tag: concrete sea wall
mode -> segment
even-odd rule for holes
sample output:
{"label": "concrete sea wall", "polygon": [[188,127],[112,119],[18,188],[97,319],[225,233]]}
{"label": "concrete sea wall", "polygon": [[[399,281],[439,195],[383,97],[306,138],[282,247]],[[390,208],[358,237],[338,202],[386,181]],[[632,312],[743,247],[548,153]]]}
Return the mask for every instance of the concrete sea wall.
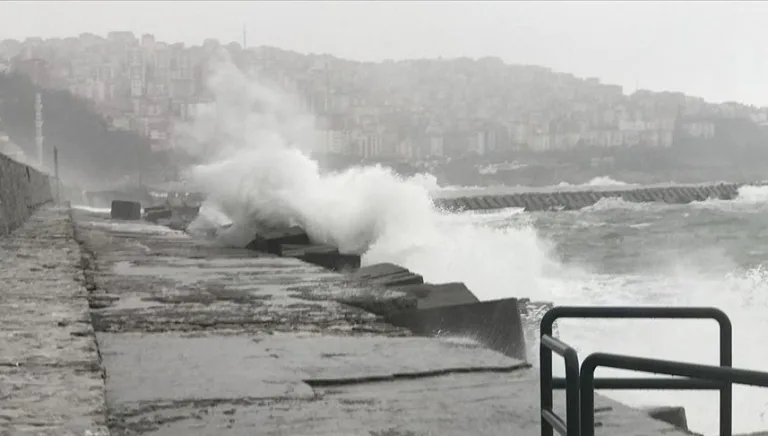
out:
{"label": "concrete sea wall", "polygon": [[450,210],[484,210],[506,208],[523,208],[527,211],[542,211],[575,210],[590,206],[605,198],[619,198],[631,202],[660,202],[670,204],[683,204],[710,199],[732,200],[739,195],[739,190],[744,184],[723,183],[714,185],[689,185],[633,188],[604,190],[568,190],[549,192],[525,192],[502,195],[482,196],[468,196],[448,198],[438,198],[434,200],[439,207]]}
{"label": "concrete sea wall", "polygon": [[[316,243],[301,227],[290,227],[257,233],[245,249],[298,260],[341,274],[334,294],[336,301],[353,310],[358,308],[379,318],[393,329],[402,329],[398,336],[448,337],[467,347],[466,340],[514,359],[529,361],[535,358],[539,322],[544,313],[552,307],[552,303],[531,301],[526,298],[507,298],[481,302],[464,283],[427,283],[423,276],[398,265],[387,263],[362,266],[360,256],[340,253],[336,247]],[[189,208],[192,216],[197,211],[192,202],[169,201],[164,204],[145,208],[144,219],[173,227],[172,217],[181,209]],[[640,413],[667,423],[687,431],[684,408],[657,408]],[[330,291],[320,287],[292,287],[302,299],[321,301],[321,295]],[[322,380],[311,382],[318,386],[334,386],[339,382]],[[517,399],[527,404],[519,410],[532,407],[525,402],[536,400],[533,396]],[[434,364],[446,356],[423,360]],[[366,330],[366,326],[357,326],[352,329]],[[315,315],[301,319],[314,319]]]}
{"label": "concrete sea wall", "polygon": [[13,160],[0,153],[0,235],[5,235],[21,225],[34,211],[38,207],[53,200],[49,177],[33,168]]}
{"label": "concrete sea wall", "polygon": [[351,301],[346,303],[383,317],[392,325],[409,329],[415,334],[424,336],[443,335],[473,339],[486,347],[518,359],[527,360],[526,339],[531,339],[542,315],[550,304],[533,302],[527,299],[509,298],[482,302],[462,283],[427,284],[421,275],[395,264],[385,263],[363,266],[359,255],[339,253],[336,247],[313,243],[305,231],[298,226],[255,235],[246,248],[283,257],[292,257],[334,271],[345,273],[350,287],[364,287],[379,292],[401,292],[409,297],[396,304],[380,304],[383,299]]}

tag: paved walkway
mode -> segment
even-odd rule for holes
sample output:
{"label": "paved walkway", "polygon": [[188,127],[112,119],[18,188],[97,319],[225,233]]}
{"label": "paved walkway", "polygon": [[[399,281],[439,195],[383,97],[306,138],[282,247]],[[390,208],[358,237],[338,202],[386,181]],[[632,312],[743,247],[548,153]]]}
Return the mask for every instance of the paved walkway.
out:
{"label": "paved walkway", "polygon": [[[371,290],[344,286],[341,276],[293,259],[268,257],[250,251],[221,249],[159,226],[131,223],[116,223],[91,215],[79,214],[77,218],[77,235],[94,254],[88,275],[93,278],[93,300],[105,307],[93,311],[93,317],[107,373],[108,398],[114,434],[191,435],[374,435],[378,436],[453,435],[539,435],[537,377],[524,363],[467,343],[413,337],[407,332],[384,323],[378,317],[343,303],[375,299],[377,304],[404,304],[405,296],[395,292],[379,294]],[[679,433],[669,426],[601,397],[598,404],[601,434],[643,435]]]}
{"label": "paved walkway", "polygon": [[[466,342],[414,337],[353,305],[404,305],[407,297],[396,292],[383,293],[344,285],[342,276],[295,260],[263,256],[249,251],[222,249],[156,225],[110,221],[105,217],[74,210],[76,238],[83,242],[82,257],[69,234],[71,228],[63,211],[42,210],[10,239],[2,240],[3,254],[3,328],[0,394],[0,434],[83,434],[104,429],[104,389],[86,308],[87,296],[106,375],[108,421],[113,435],[269,435],[308,436],[539,435],[537,374],[521,362]],[[597,402],[600,435],[683,435],[672,427],[600,396]],[[74,281],[80,267],[85,269],[85,289]]]}
{"label": "paved walkway", "polygon": [[78,268],[80,249],[72,234],[72,225],[66,210],[48,207],[40,210],[10,236],[0,238],[0,435],[26,435],[77,436],[106,434],[105,396],[103,374],[88,311],[87,293],[82,284],[82,270]]}

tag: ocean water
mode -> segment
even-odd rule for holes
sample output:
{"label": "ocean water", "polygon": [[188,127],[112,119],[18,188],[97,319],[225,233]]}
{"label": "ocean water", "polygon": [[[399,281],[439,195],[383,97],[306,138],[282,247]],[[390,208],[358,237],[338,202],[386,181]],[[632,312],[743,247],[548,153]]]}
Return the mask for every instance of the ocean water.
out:
{"label": "ocean water", "polygon": [[[394,262],[423,275],[426,281],[435,283],[462,281],[482,300],[521,296],[563,305],[627,305],[712,306],[726,311],[734,325],[734,366],[768,371],[768,297],[768,187],[743,187],[738,198],[731,201],[710,200],[686,205],[637,204],[611,198],[579,211],[528,213],[515,209],[454,214],[433,209],[427,195],[439,195],[439,189],[426,187],[423,180],[401,180],[382,168],[362,168],[346,173],[317,177],[303,191],[299,189],[244,194],[240,202],[226,194],[227,204],[244,207],[250,212],[232,220],[237,224],[222,236],[231,244],[244,246],[258,222],[297,224],[306,228],[314,240],[334,244],[349,252],[363,253],[363,264]],[[600,351],[712,364],[718,364],[718,327],[714,321],[684,320],[560,320],[559,336],[577,349],[581,357]],[[610,391],[602,393],[634,406],[685,405],[691,430],[716,435],[718,420],[718,393],[701,391]],[[768,389],[734,386],[734,432],[768,430]],[[620,371],[598,371],[598,376],[607,376]],[[209,208],[226,210],[213,203]],[[335,189],[326,191],[326,183]],[[304,193],[304,201],[295,198]]]}
{"label": "ocean water", "polygon": [[[734,327],[734,366],[768,371],[768,244],[768,187],[744,187],[735,201],[708,201],[686,205],[630,204],[617,199],[605,199],[586,210],[529,214],[513,208],[487,212],[447,213],[433,207],[433,196],[507,192],[525,187],[439,187],[430,174],[403,179],[384,167],[353,168],[343,172],[325,173],[305,152],[315,146],[312,117],[303,112],[295,100],[244,74],[225,60],[213,70],[208,87],[216,97],[216,110],[200,113],[193,124],[179,129],[185,151],[204,162],[185,171],[184,177],[192,189],[208,196],[198,219],[191,226],[191,231],[232,223],[219,236],[223,244],[243,247],[260,227],[301,225],[316,242],[332,244],[344,252],[363,254],[363,263],[392,262],[408,267],[433,283],[462,281],[482,300],[519,296],[564,305],[691,305],[720,307],[731,317]],[[694,321],[564,320],[558,324],[561,338],[576,347],[582,357],[596,350],[706,363],[717,364],[717,325],[712,321]],[[606,394],[631,405],[685,405],[691,429],[708,434],[717,433],[717,394],[704,392],[642,392],[620,391]],[[739,432],[768,430],[768,389],[734,387],[734,431]],[[604,177],[589,182],[589,189],[623,184]],[[550,189],[578,189],[565,183]]]}
{"label": "ocean water", "polygon": [[[734,331],[734,366],[768,372],[768,308],[768,187],[744,187],[735,201],[711,200],[687,205],[635,204],[616,199],[606,199],[587,209],[569,212],[533,213],[505,210],[489,213],[463,213],[450,218],[456,226],[460,222],[477,229],[477,233],[496,232],[497,242],[486,245],[487,254],[476,257],[482,271],[501,269],[492,282],[469,266],[464,271],[451,269],[450,279],[462,279],[482,298],[513,296],[552,301],[561,305],[630,305],[709,306],[720,308],[731,317]],[[592,352],[601,351],[711,364],[718,364],[718,327],[714,321],[683,320],[564,320],[559,322],[560,338],[577,348],[582,358]],[[717,434],[718,398],[716,391],[603,391],[606,395],[631,405],[682,405],[686,408],[691,429],[707,434]],[[734,429],[735,433],[768,430],[768,389],[734,386]],[[425,271],[428,279],[438,281],[443,277],[438,266],[405,258],[404,263]],[[629,375],[626,371],[598,371],[598,375]],[[519,243],[524,234],[537,242]],[[530,259],[546,259],[533,264]]]}

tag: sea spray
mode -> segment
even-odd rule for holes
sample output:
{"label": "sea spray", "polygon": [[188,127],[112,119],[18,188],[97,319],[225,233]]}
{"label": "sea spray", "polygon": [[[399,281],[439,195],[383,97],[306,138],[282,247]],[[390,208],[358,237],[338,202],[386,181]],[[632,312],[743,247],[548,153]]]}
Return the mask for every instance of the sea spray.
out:
{"label": "sea spray", "polygon": [[[216,210],[233,224],[218,236],[229,245],[244,246],[258,229],[292,224],[303,227],[314,241],[336,245],[342,252],[363,254],[363,263],[393,262],[414,270],[432,282],[462,281],[482,299],[522,296],[545,292],[546,286],[558,264],[550,260],[550,246],[538,236],[533,226],[526,224],[508,224],[504,229],[468,221],[465,217],[443,213],[432,204],[431,195],[437,188],[434,177],[424,174],[404,179],[383,166],[357,167],[338,172],[323,173],[317,162],[308,157],[317,137],[312,116],[303,111],[297,99],[248,76],[228,62],[220,62],[214,68],[208,88],[215,97],[215,109],[200,112],[194,122],[182,130],[188,134],[186,151],[201,161],[185,173],[190,185],[207,195],[206,206],[192,227],[203,228],[221,220],[206,216],[205,210]],[[520,211],[510,210],[501,213],[516,214]]]}
{"label": "sea spray", "polygon": [[[554,301],[558,304],[721,306],[734,320],[734,364],[766,371],[765,333],[768,329],[768,280],[760,265],[743,265],[737,268],[725,260],[737,253],[759,250],[766,244],[743,245],[718,254],[700,247],[728,244],[751,228],[750,241],[766,239],[760,208],[761,189],[742,188],[736,204],[744,203],[744,210],[731,210],[722,201],[709,206],[649,204],[635,211],[620,201],[583,211],[554,214],[525,214],[509,209],[485,213],[446,214],[431,206],[429,176],[403,180],[384,167],[364,167],[326,175],[306,154],[316,136],[300,106],[274,97],[282,94],[270,88],[267,99],[250,87],[263,87],[226,64],[220,66],[211,85],[219,110],[202,114],[189,129],[196,142],[187,149],[202,161],[188,172],[188,179],[209,195],[206,205],[223,213],[234,224],[228,233],[231,244],[243,246],[259,226],[302,224],[316,240],[332,241],[347,251],[364,252],[364,262],[392,261],[414,270],[433,282],[462,281],[483,300],[512,296]],[[609,320],[566,321],[559,328],[564,340],[576,346],[583,357],[596,350],[710,363],[716,362],[716,329],[712,323]],[[651,392],[613,392],[609,394],[634,404],[681,404],[688,407],[689,425],[695,430],[716,433],[716,394],[655,391]],[[768,424],[761,414],[768,408],[766,392],[735,386],[734,428],[740,432],[763,430]],[[539,235],[536,225],[558,242],[561,257],[580,260],[578,268],[567,268],[555,260],[550,242]],[[662,257],[663,262],[640,262],[646,256]],[[618,262],[624,267],[621,271],[604,271]],[[222,113],[237,119],[228,122]],[[735,226],[726,234],[725,227]]]}

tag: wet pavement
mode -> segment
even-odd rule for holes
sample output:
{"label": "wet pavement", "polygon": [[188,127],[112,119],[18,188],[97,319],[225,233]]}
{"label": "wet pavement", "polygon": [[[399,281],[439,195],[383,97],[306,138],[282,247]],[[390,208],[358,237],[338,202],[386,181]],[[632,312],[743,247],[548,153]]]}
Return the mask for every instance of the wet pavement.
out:
{"label": "wet pavement", "polygon": [[[537,373],[522,362],[461,339],[413,337],[407,330],[389,325],[373,313],[382,308],[413,308],[413,296],[351,284],[342,276],[291,258],[278,258],[244,250],[226,249],[159,226],[144,223],[109,221],[108,217],[74,209],[75,236],[82,244],[80,254],[71,243],[58,252],[51,238],[34,242],[36,234],[65,233],[68,221],[62,212],[43,211],[5,243],[34,247],[28,257],[3,255],[6,295],[25,295],[25,301],[56,304],[41,312],[21,305],[11,309],[3,295],[3,309],[30,325],[23,332],[36,332],[38,343],[57,350],[21,356],[29,346],[22,337],[3,337],[2,350],[18,350],[19,357],[40,366],[28,376],[42,379],[53,370],[60,381],[71,364],[73,378],[61,387],[58,407],[72,418],[60,422],[84,422],[77,430],[98,429],[98,401],[105,401],[98,362],[83,358],[96,356],[86,307],[88,303],[106,375],[106,401],[109,427],[112,435],[316,435],[339,436],[504,435],[531,436],[540,434]],[[684,434],[668,425],[600,396],[597,400],[599,435],[637,435]],[[58,282],[30,290],[7,286],[7,282],[32,283],[53,273],[70,276],[70,287]],[[0,401],[0,421],[22,422],[6,416],[7,405]],[[71,279],[80,271],[84,278],[78,283]],[[14,369],[0,364],[0,373]],[[46,417],[41,405],[36,418]],[[43,392],[39,384],[27,390]],[[564,399],[556,396],[556,405],[564,405]],[[54,382],[45,388],[60,389]]]}
{"label": "wet pavement", "polygon": [[37,435],[64,436],[107,435],[103,372],[88,311],[87,292],[83,286],[82,270],[78,268],[80,249],[72,234],[72,226],[66,209],[45,208],[40,210],[9,236],[0,237],[0,435]]}

